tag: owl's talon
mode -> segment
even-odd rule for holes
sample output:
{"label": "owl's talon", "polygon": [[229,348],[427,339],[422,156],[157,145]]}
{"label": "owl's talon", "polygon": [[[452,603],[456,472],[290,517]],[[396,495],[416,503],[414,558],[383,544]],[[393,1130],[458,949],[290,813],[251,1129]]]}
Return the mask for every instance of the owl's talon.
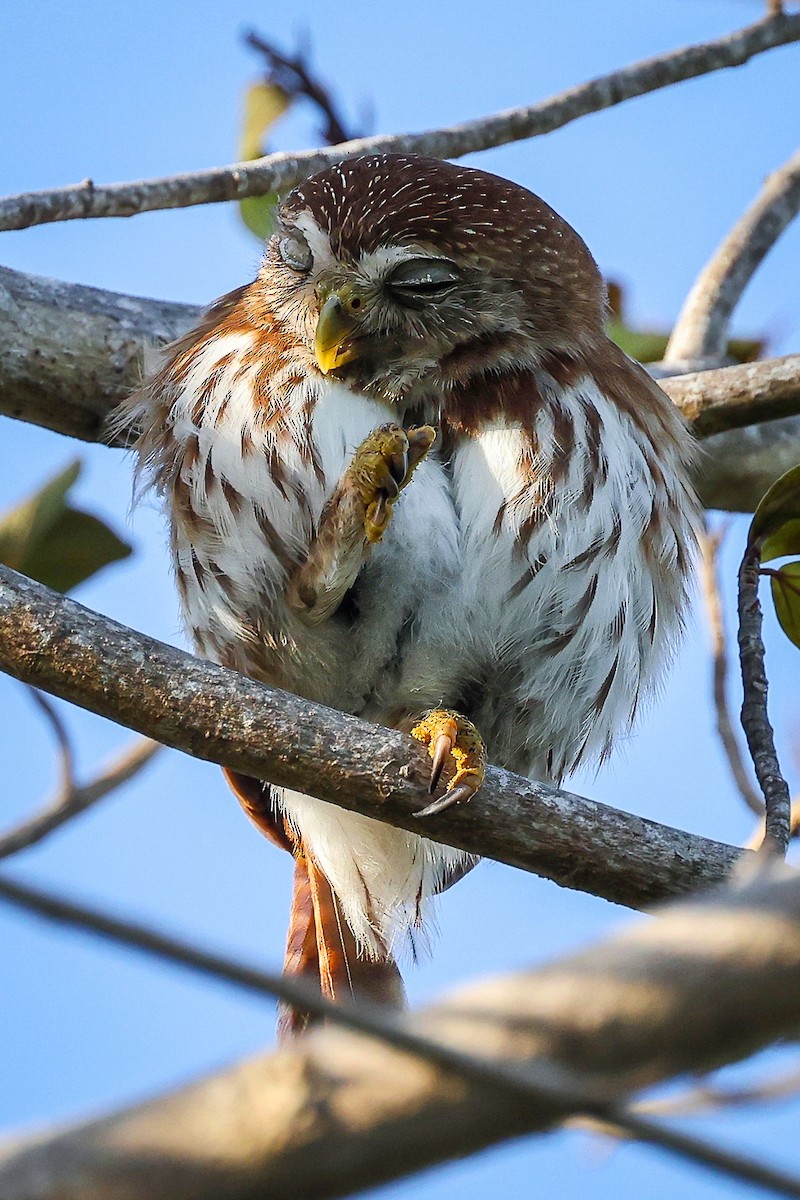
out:
{"label": "owl's talon", "polygon": [[367,540],[373,543],[380,541],[391,517],[393,506],[403,488],[408,484],[417,465],[427,453],[436,437],[435,430],[429,426],[414,427],[406,431],[394,423],[387,423],[372,431],[359,446],[348,469],[348,474],[364,505],[364,530]]}
{"label": "owl's talon", "polygon": [[457,767],[443,795],[414,814],[418,818],[432,816],[458,803],[469,800],[479,790],[484,778],[486,757],[483,742],[475,726],[468,719],[451,710],[432,710],[424,715],[411,731],[411,735],[427,746],[432,760],[431,775],[428,790],[431,794],[436,788],[447,760],[451,758]]}

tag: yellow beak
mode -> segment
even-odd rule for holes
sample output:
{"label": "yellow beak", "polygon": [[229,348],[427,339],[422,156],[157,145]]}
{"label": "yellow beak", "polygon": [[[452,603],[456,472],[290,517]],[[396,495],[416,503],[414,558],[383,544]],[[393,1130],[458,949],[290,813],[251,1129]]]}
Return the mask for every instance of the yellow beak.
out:
{"label": "yellow beak", "polygon": [[325,374],[358,358],[360,353],[357,343],[352,340],[357,326],[355,319],[348,311],[347,303],[351,298],[343,289],[339,292],[334,292],[327,297],[320,311],[315,334],[315,356],[320,370]]}

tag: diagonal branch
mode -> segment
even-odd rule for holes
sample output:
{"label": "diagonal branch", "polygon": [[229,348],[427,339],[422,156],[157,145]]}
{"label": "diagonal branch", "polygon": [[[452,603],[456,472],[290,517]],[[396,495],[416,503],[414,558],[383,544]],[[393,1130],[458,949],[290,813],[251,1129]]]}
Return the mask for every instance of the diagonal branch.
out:
{"label": "diagonal branch", "polygon": [[[0,1154],[0,1190],[6,1200],[108,1200],[123,1195],[129,1200],[247,1200],[256,1195],[290,1195],[298,1199],[342,1196],[527,1132],[545,1131],[571,1111],[596,1112],[621,1120],[633,1135],[697,1158],[700,1148],[694,1140],[641,1119],[619,1104],[630,1092],[662,1080],[734,1060],[795,1031],[800,1023],[800,885],[797,873],[786,871],[738,889],[723,889],[664,910],[655,921],[639,923],[612,939],[545,967],[473,984],[432,1007],[395,1020],[395,1046],[341,1030],[324,1028],[267,1057],[256,1059],[161,1098],[66,1131],[8,1143]],[[705,1163],[788,1195],[799,1195],[800,1182],[779,1171],[706,1146]],[[586,1087],[589,1100],[569,1096],[569,1087]],[[397,1047],[406,1037],[411,1054]]]}
{"label": "diagonal branch", "polygon": [[779,169],[769,176],[757,198],[725,238],[692,287],[677,321],[664,355],[665,361],[715,360],[724,357],[731,316],[753,274],[784,231],[800,211],[800,150]]}
{"label": "diagonal branch", "polygon": [[35,845],[52,832],[77,816],[137,775],[162,747],[156,742],[139,738],[119,753],[87,784],[79,784],[71,775],[63,780],[54,797],[37,813],[0,837],[0,860]]}
{"label": "diagonal branch", "polygon": [[643,1106],[631,1110],[608,1101],[614,1090],[573,1069],[565,1070],[553,1061],[530,1062],[522,1072],[514,1065],[488,1060],[419,1033],[387,1015],[384,1009],[369,1005],[332,1004],[302,980],[255,969],[158,933],[149,928],[102,914],[0,877],[0,897],[38,915],[84,929],[206,973],[260,995],[278,997],[344,1029],[380,1039],[385,1045],[407,1052],[440,1069],[522,1105],[550,1105],[554,1114],[574,1112],[592,1114],[590,1121],[611,1134],[636,1139],[738,1180],[752,1183],[781,1195],[800,1197],[800,1181],[765,1164],[709,1144],[650,1120]]}
{"label": "diagonal branch", "polygon": [[[430,760],[418,742],[396,731],[385,729],[266,686],[141,635],[0,566],[0,667],[11,675],[197,757],[215,761],[252,776],[297,789],[418,833],[421,827],[414,815],[425,802]],[[737,849],[667,827],[495,768],[489,771],[479,797],[424,824],[426,836],[533,871],[566,885],[637,908],[724,879],[740,853]]]}
{"label": "diagonal branch", "polygon": [[285,190],[332,163],[364,153],[391,152],[425,154],[449,159],[550,132],[584,116],[687,79],[743,64],[762,52],[800,40],[800,15],[771,14],[752,25],[718,39],[648,59],[570,89],[538,104],[513,109],[451,127],[417,134],[384,135],[354,140],[328,149],[317,149],[295,154],[282,153],[224,167],[136,182],[97,186],[90,180],[69,187],[6,197],[0,201],[0,229],[23,229],[37,224],[75,219],[136,215],[148,211],[235,200]]}

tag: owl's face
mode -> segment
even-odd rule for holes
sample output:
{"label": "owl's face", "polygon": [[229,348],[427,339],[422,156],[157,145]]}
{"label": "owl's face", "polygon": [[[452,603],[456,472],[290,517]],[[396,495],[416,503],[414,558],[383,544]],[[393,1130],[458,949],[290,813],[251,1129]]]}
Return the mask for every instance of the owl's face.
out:
{"label": "owl's face", "polygon": [[560,217],[525,189],[494,176],[431,159],[402,156],[375,156],[350,160],[321,173],[293,191],[281,207],[278,232],[270,239],[260,279],[267,301],[290,336],[309,350],[319,371],[390,399],[441,390],[481,372],[533,365],[544,353],[569,351],[578,340],[602,329],[603,295],[599,274],[583,242]]}

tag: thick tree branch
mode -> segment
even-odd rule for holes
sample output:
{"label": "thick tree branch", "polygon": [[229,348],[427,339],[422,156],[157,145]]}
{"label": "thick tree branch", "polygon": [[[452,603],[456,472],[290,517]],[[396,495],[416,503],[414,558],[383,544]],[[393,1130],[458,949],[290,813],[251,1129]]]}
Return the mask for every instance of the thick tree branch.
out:
{"label": "thick tree branch", "polygon": [[[7,1144],[0,1160],[0,1190],[6,1200],[140,1200],[253,1200],[254,1196],[333,1197],[381,1183],[525,1132],[545,1130],[569,1109],[557,1078],[582,1079],[600,1100],[585,1106],[615,1110],[614,1100],[651,1083],[739,1058],[800,1028],[800,883],[795,872],[680,904],[604,943],[540,969],[471,985],[430,1009],[397,1020],[397,1026],[460,1055],[502,1068],[508,1088],[489,1077],[442,1070],[431,1062],[353,1033],[323,1028],[273,1055],[246,1063],[173,1094],[65,1132]],[[769,1185],[796,1196],[799,1182],[773,1171]],[[524,1090],[528,1077],[542,1084]]]}
{"label": "thick tree branch", "polygon": [[665,87],[721,69],[742,65],[759,53],[800,40],[800,15],[773,14],[747,27],[718,39],[651,58],[575,87],[538,104],[513,109],[451,127],[424,133],[376,136],[297,154],[274,154],[255,161],[157,179],[96,187],[91,179],[70,187],[6,197],[0,201],[0,229],[20,229],[41,223],[93,217],[130,216],[147,211],[227,201],[284,190],[333,162],[369,152],[415,153],[452,158],[547,133],[585,115]]}
{"label": "thick tree branch", "polygon": [[680,409],[698,438],[705,439],[717,433],[797,415],[800,411],[800,353],[790,356],[659,379],[658,383]]}
{"label": "thick tree branch", "polygon": [[[309,792],[320,798],[419,833],[422,827],[414,815],[425,803],[430,761],[420,744],[398,732],[368,725],[360,720],[260,684],[129,630],[0,566],[0,667],[18,678],[197,757],[217,762],[255,777]],[[424,823],[426,836],[520,867],[617,902],[638,907],[724,879],[740,853],[734,848],[672,829],[494,768],[476,800]]]}
{"label": "thick tree branch", "polygon": [[[177,337],[198,319],[200,310],[192,306],[153,301],[30,276],[0,267],[0,413],[88,441],[104,441],[105,420],[117,402],[141,381],[154,350]],[[786,358],[662,379],[658,381],[685,414],[699,437],[707,438],[698,479],[703,499],[711,507],[750,512],[777,476],[800,460],[800,418],[789,415],[800,413],[800,354]],[[769,425],[737,430],[752,421],[768,421]]]}
{"label": "thick tree branch", "polygon": [[180,335],[199,317],[201,310],[187,305],[144,299],[27,275],[0,267],[0,413],[88,441],[103,441],[105,421],[113,406],[140,383],[146,371],[145,358],[148,348],[163,346]]}
{"label": "thick tree branch", "polygon": [[783,232],[800,211],[800,150],[779,169],[769,176],[755,201],[726,237],[697,279],[684,304],[665,352],[665,360],[673,361],[721,358],[725,352],[731,316],[753,274]]}

